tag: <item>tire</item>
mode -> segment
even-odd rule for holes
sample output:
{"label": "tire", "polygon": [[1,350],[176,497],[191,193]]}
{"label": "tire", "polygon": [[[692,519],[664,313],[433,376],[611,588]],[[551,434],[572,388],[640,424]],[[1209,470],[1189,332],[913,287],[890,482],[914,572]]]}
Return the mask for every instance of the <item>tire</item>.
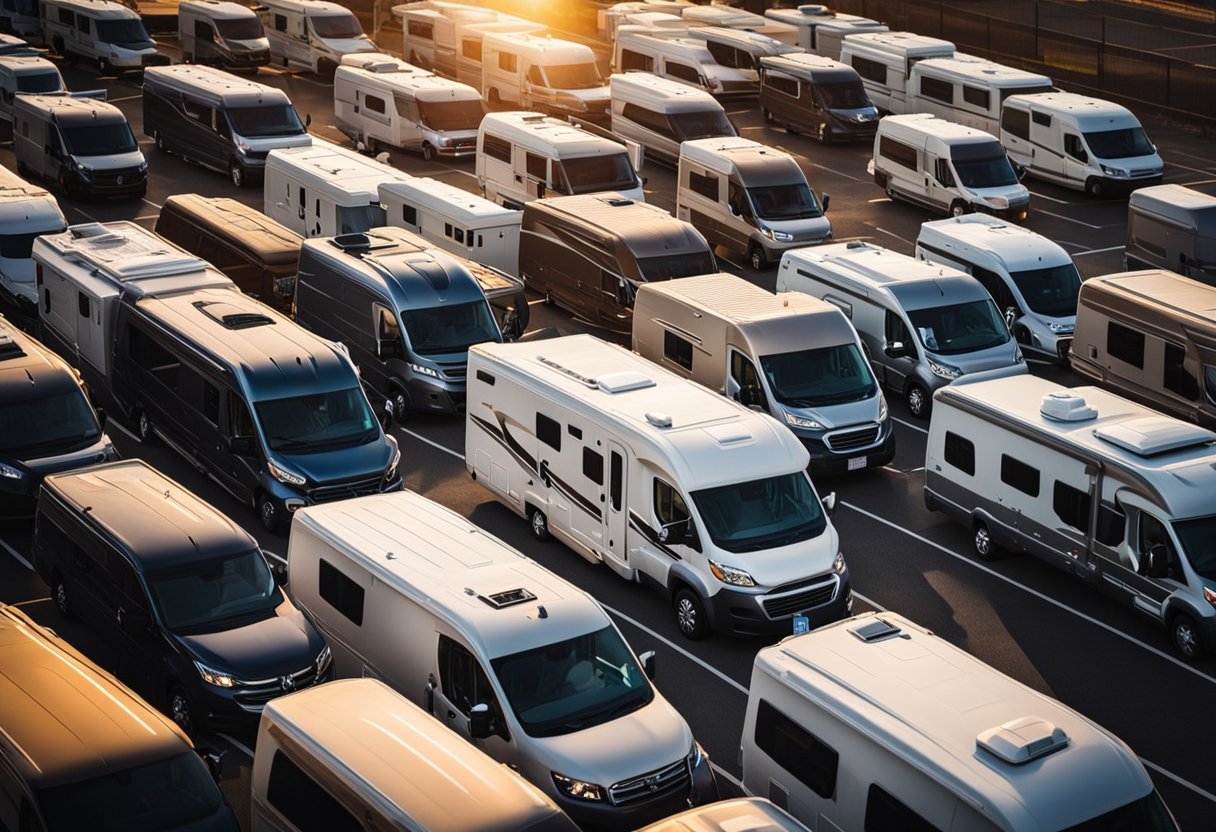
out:
{"label": "tire", "polygon": [[247,175],[243,166],[240,162],[234,159],[230,162],[229,169],[230,180],[235,187],[240,188],[244,188],[247,184]]}
{"label": "tire", "polygon": [[766,269],[768,265],[768,260],[762,247],[758,245],[752,245],[749,250],[748,257],[749,264],[754,270],[761,271]]}
{"label": "tire", "polygon": [[316,74],[324,79],[333,78],[335,74],[337,66],[333,61],[327,58],[323,58],[318,61],[317,65]]}
{"label": "tire", "polygon": [[547,524],[547,518],[543,511],[535,508],[530,508],[528,515],[529,523],[533,537],[538,541],[545,541],[549,539],[550,535]]}
{"label": "tire", "polygon": [[766,108],[762,109],[763,118],[766,124],[774,124],[775,120],[770,110]]}
{"label": "tire", "polygon": [[168,714],[174,722],[182,731],[188,733],[194,728],[194,722],[190,700],[181,686],[175,684],[169,691],[167,702]]}
{"label": "tire", "polygon": [[393,406],[393,420],[398,424],[405,424],[409,419],[410,411],[407,398],[404,392],[398,389],[394,389],[390,395],[390,400]]}
{"label": "tire", "polygon": [[986,523],[981,521],[976,523],[973,532],[973,547],[977,556],[981,561],[988,562],[997,558],[998,547],[994,540]]}
{"label": "tire", "polygon": [[950,207],[950,216],[958,218],[970,212],[967,207],[962,201],[954,201]]}
{"label": "tire", "polygon": [[283,516],[287,513],[272,496],[262,493],[258,495],[257,504],[259,519],[265,529],[273,533],[282,533],[287,526]]}
{"label": "tire", "polygon": [[155,130],[153,136],[155,146],[158,152],[167,152],[165,146],[164,138],[160,130]]}
{"label": "tire", "polygon": [[103,58],[99,58],[97,64],[99,74],[103,76],[110,75],[112,70],[107,59]]}
{"label": "tire", "polygon": [[1085,182],[1085,192],[1090,198],[1097,199],[1101,198],[1105,196],[1105,189],[1101,180],[1096,177],[1092,177]]}
{"label": "tire", "polygon": [[435,152],[433,146],[428,142],[424,142],[421,149],[423,158],[424,160],[429,161],[434,160]]}
{"label": "tire", "polygon": [[924,419],[928,417],[931,406],[931,397],[927,390],[919,383],[913,382],[906,391],[906,399],[909,410],[914,417]]}
{"label": "tire", "polygon": [[1171,619],[1169,627],[1172,642],[1180,655],[1188,661],[1193,661],[1202,655],[1204,651],[1201,635],[1196,622],[1191,616],[1185,613],[1178,613]]}
{"label": "tire", "polygon": [[676,593],[673,600],[673,607],[677,625],[682,635],[691,640],[701,640],[707,635],[708,629],[704,605],[699,595],[688,587],[681,587]]}
{"label": "tire", "polygon": [[138,409],[135,414],[136,432],[142,444],[148,445],[154,443],[156,438],[154,430],[154,426],[150,417],[144,409]]}
{"label": "tire", "polygon": [[57,612],[63,619],[72,619],[74,615],[70,602],[70,597],[64,580],[62,576],[57,573],[52,577],[52,598]]}

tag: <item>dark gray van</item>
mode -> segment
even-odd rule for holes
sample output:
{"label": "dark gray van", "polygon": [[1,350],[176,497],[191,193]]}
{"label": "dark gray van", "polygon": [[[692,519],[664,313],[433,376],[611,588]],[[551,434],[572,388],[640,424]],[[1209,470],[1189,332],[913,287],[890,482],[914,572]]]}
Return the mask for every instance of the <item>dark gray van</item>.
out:
{"label": "dark gray van", "polygon": [[1129,197],[1124,268],[1129,271],[1153,268],[1168,269],[1190,278],[1216,286],[1216,197],[1176,184],[1165,184],[1137,189]]}
{"label": "dark gray van", "polygon": [[872,140],[877,130],[880,115],[866,92],[859,73],[849,65],[818,55],[806,52],[760,58],[760,103],[766,123],[783,125],[789,132],[805,134],[825,143],[842,140]]}
{"label": "dark gray van", "polygon": [[296,311],[298,322],[324,337],[344,342],[360,369],[362,381],[375,400],[384,400],[395,419],[404,420],[410,411],[455,414],[464,412],[467,355],[470,345],[504,340],[479,281],[456,257],[437,249],[410,231],[388,226],[363,233],[305,240],[301,249]]}
{"label": "dark gray van", "polygon": [[36,570],[51,588],[53,602],[61,616],[78,616],[98,638],[115,648],[134,685],[160,703],[183,731],[202,726],[253,728],[270,698],[331,679],[333,658],[322,636],[277,586],[287,572],[283,562],[274,567],[249,533],[198,497],[137,458],[46,477],[39,502],[33,551]]}

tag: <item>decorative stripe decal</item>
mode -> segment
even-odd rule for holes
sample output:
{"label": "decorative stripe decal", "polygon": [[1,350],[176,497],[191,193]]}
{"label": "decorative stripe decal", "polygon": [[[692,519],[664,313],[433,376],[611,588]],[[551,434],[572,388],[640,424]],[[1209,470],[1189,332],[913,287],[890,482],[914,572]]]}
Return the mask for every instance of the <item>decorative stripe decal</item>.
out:
{"label": "decorative stripe decal", "polygon": [[682,560],[681,556],[663,542],[659,540],[658,533],[635,512],[630,509],[629,514],[629,526],[637,531],[649,542],[665,554],[677,561]]}

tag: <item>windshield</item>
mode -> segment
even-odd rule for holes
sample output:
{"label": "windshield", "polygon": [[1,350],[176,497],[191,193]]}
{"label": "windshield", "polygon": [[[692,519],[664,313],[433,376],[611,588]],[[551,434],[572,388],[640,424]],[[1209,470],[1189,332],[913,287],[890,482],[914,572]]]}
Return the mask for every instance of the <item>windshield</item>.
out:
{"label": "windshield", "polygon": [[756,217],[773,221],[807,219],[821,217],[823,213],[813,193],[805,182],[765,187],[755,187],[747,189]]}
{"label": "windshield", "polygon": [[81,389],[75,388],[67,391],[37,398],[11,400],[6,396],[0,407],[0,454],[18,456],[23,459],[33,459],[83,448],[98,441],[102,433],[95,415]]}
{"label": "windshield", "polygon": [[643,279],[649,282],[662,281],[676,278],[716,273],[717,267],[713,254],[707,249],[700,251],[662,255],[637,259],[638,268]]}
{"label": "windshield", "polygon": [[1149,794],[1114,810],[1062,830],[1062,832],[1178,832],[1178,828],[1158,793],[1155,790]]}
{"label": "windshield", "polygon": [[604,86],[605,82],[600,73],[595,63],[590,62],[585,63],[543,66],[542,70],[549,88],[560,90],[575,90],[590,89]]}
{"label": "windshield", "polygon": [[314,32],[318,37],[334,39],[352,39],[364,37],[361,25],[355,16],[350,13],[342,14],[310,15],[308,19]]}
{"label": "windshield", "polygon": [[637,176],[626,153],[620,152],[593,156],[566,159],[554,162],[555,175],[565,185],[565,193],[578,194],[617,190],[621,191],[632,190],[638,186]]}
{"label": "windshield", "polygon": [[962,186],[970,190],[1015,185],[1019,181],[1007,157],[1003,154],[991,157],[970,159],[953,159],[952,163],[957,179]]}
{"label": "windshield", "polygon": [[1102,159],[1118,159],[1153,155],[1156,150],[1141,127],[1083,133],[1083,137],[1093,155]]}
{"label": "windshield", "polygon": [[147,33],[140,19],[136,18],[126,19],[98,19],[94,21],[98,42],[118,45],[133,49],[139,49],[152,48],[154,45]]}
{"label": "windshield", "polygon": [[1076,266],[1071,262],[1057,266],[1010,273],[1011,277],[1031,310],[1038,314],[1050,317],[1060,317],[1075,316],[1079,291],[1082,281]]}
{"label": "windshield", "polygon": [[855,110],[873,106],[860,81],[842,82],[816,85],[812,88],[818,91],[821,106],[829,110]]}
{"label": "windshield", "polygon": [[940,355],[953,355],[988,349],[1006,343],[1010,337],[1008,328],[998,312],[994,302],[990,298],[960,304],[909,311],[908,316],[925,348]]}
{"label": "windshield", "polygon": [[341,447],[365,444],[379,438],[379,429],[363,391],[357,387],[349,389],[259,402],[254,405],[270,450],[298,453],[316,453]]}
{"label": "windshield", "polygon": [[21,74],[16,76],[17,86],[17,91],[23,93],[42,93],[59,91],[64,88],[60,74],[53,69],[43,72],[28,74]]}
{"label": "windshield", "polygon": [[233,131],[239,135],[248,138],[291,135],[301,135],[305,133],[305,128],[293,106],[289,104],[265,105],[231,109],[227,110]]}
{"label": "windshield", "polygon": [[38,792],[38,802],[49,832],[68,832],[87,828],[93,832],[157,832],[168,829],[184,828],[215,813],[222,805],[221,794],[203,760],[191,749],[175,757],[132,768],[115,771],[98,778],[43,789]]}
{"label": "windshield", "polygon": [[693,111],[669,113],[667,117],[676,141],[682,141],[730,136],[737,136],[735,128],[721,108]]}
{"label": "windshield", "polygon": [[716,546],[730,552],[740,553],[784,546],[814,538],[826,528],[826,518],[804,471],[774,477],[690,492],[707,530]]}
{"label": "windshield", "polygon": [[481,99],[472,100],[418,101],[419,123],[436,131],[477,130],[486,111],[485,106]]}
{"label": "windshield", "polygon": [[265,37],[265,32],[260,20],[255,17],[228,19],[218,19],[213,21],[220,37],[226,40],[253,40]]}
{"label": "windshield", "polygon": [[131,153],[138,149],[137,143],[128,123],[122,122],[74,127],[60,127],[60,133],[67,151],[72,155],[80,157],[88,157]]}
{"label": "windshield", "polygon": [[61,225],[41,231],[15,234],[0,234],[0,258],[9,259],[30,259],[32,255],[32,246],[35,239],[39,236],[58,233],[64,230]]}
{"label": "windshield", "polygon": [[1196,574],[1209,581],[1216,581],[1216,515],[1182,521],[1176,521],[1172,524],[1187,560]]}
{"label": "windshield", "polygon": [[338,229],[338,234],[357,233],[365,232],[373,228],[383,227],[388,225],[386,210],[378,204],[370,204],[355,206],[336,206],[336,222]]}
{"label": "windshield", "polygon": [[433,355],[465,352],[474,344],[500,341],[500,336],[487,302],[482,299],[460,304],[402,311],[403,322],[413,351],[421,355]]}
{"label": "windshield", "polygon": [[491,663],[508,702],[525,733],[534,737],[558,736],[605,723],[642,708],[653,700],[653,690],[630,651],[614,627],[606,626],[601,630],[542,647],[494,659]]}
{"label": "windshield", "polygon": [[783,405],[800,408],[819,407],[857,401],[872,397],[878,389],[869,366],[854,343],[848,343],[835,346],[762,356],[760,362],[774,397]]}
{"label": "windshield", "polygon": [[261,553],[255,550],[227,558],[191,564],[187,567],[146,575],[153,601],[165,626],[173,632],[219,630],[228,621],[253,615],[269,616],[284,600]]}

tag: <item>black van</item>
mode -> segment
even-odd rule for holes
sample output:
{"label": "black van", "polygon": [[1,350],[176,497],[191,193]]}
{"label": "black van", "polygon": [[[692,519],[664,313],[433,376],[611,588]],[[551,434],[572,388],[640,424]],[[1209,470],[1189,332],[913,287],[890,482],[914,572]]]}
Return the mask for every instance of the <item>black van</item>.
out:
{"label": "black van", "polygon": [[102,428],[104,413],[92,407],[75,370],[58,356],[0,316],[0,519],[32,516],[42,477],[46,474],[116,459],[117,454]]}
{"label": "black van", "polygon": [[44,480],[37,514],[33,550],[35,569],[51,588],[53,602],[61,616],[77,616],[101,638],[118,647],[132,669],[131,685],[159,698],[177,725],[186,731],[198,725],[252,728],[269,699],[332,678],[331,654],[322,636],[279,589],[278,580],[287,573],[281,561],[273,568],[253,537],[201,499],[139,460],[123,460],[89,469],[53,475]]}
{"label": "black van", "polygon": [[824,143],[852,140],[872,141],[878,126],[879,112],[866,93],[859,73],[849,65],[818,55],[807,53],[780,55],[760,58],[760,87],[759,100],[765,121],[784,126],[788,131],[813,137]]}

